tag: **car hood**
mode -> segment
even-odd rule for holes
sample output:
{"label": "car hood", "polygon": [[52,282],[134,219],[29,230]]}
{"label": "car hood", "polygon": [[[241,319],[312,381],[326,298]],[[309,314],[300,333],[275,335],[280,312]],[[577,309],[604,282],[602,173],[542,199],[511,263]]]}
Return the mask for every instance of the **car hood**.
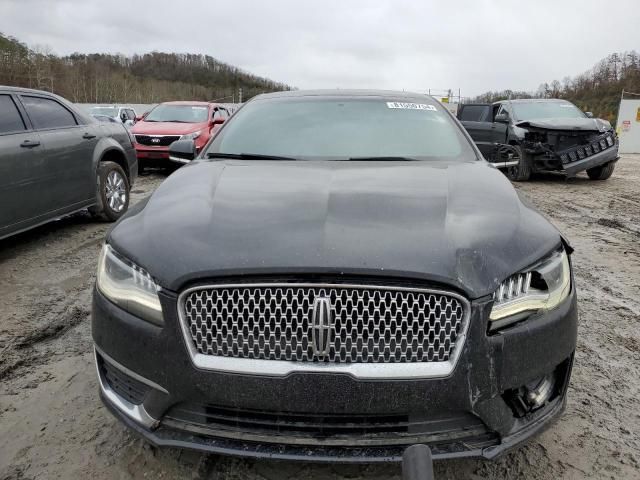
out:
{"label": "car hood", "polygon": [[147,135],[182,135],[200,130],[206,127],[206,122],[202,123],[185,123],[163,122],[149,122],[141,121],[136,123],[132,129],[132,134]]}
{"label": "car hood", "polygon": [[609,122],[605,120],[592,118],[560,118],[556,119],[534,119],[518,122],[515,125],[522,128],[534,127],[535,128],[555,130],[570,130],[583,131],[604,132],[611,129],[611,126]]}
{"label": "car hood", "polygon": [[298,274],[361,275],[423,280],[455,287],[471,298],[477,298],[493,292],[502,280],[539,259],[561,243],[560,235],[548,221],[521,200],[510,183],[499,171],[480,161],[465,163],[425,162],[203,161],[194,162],[172,174],[147,201],[134,206],[110,233],[108,241],[114,248],[148,271],[163,288],[179,292],[187,284],[219,277],[273,274]]}

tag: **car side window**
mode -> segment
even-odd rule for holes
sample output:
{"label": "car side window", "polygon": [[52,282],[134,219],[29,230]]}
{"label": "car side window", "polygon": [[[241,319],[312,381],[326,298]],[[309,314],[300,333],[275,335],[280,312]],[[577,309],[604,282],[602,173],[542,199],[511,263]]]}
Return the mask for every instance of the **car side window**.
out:
{"label": "car side window", "polygon": [[77,125],[74,115],[66,108],[55,100],[41,97],[27,96],[21,96],[21,100],[30,119],[36,129],[62,128]]}
{"label": "car side window", "polygon": [[488,107],[480,105],[465,105],[462,110],[459,120],[462,121],[473,121],[478,122],[484,120],[484,114]]}
{"label": "car side window", "polygon": [[508,116],[510,118],[512,118],[512,114],[511,110],[508,106],[507,104],[502,104],[499,109],[498,114],[504,114]]}
{"label": "car side window", "polygon": [[4,95],[0,95],[0,134],[12,133],[24,131],[26,130],[26,126],[18,109],[10,95]]}

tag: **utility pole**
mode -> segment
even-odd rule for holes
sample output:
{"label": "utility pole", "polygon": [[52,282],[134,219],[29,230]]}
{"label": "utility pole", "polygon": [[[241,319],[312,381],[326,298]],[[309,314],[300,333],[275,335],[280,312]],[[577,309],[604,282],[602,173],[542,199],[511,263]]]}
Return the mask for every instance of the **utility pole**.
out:
{"label": "utility pole", "polygon": [[239,90],[239,101],[238,103],[242,104],[242,100],[243,92],[242,87],[240,87]]}

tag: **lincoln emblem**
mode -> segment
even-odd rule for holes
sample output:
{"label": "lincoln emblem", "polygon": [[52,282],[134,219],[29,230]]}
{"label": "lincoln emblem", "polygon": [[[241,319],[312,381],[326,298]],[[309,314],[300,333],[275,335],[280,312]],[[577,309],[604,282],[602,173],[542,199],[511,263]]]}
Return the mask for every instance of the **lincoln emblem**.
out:
{"label": "lincoln emblem", "polygon": [[328,298],[324,297],[316,297],[313,304],[312,323],[312,343],[314,355],[321,358],[328,354],[331,346],[333,326],[333,321],[330,302]]}

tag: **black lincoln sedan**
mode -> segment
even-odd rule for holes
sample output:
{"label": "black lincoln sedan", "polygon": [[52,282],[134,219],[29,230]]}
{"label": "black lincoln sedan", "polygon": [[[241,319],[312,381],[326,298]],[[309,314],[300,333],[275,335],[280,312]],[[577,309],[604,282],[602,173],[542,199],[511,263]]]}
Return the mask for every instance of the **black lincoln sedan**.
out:
{"label": "black lincoln sedan", "polygon": [[[260,95],[243,106],[194,159],[167,179],[148,200],[133,207],[109,233],[100,257],[93,306],[92,326],[101,397],[113,414],[153,444],[245,456],[336,462],[397,461],[407,445],[429,444],[435,459],[471,456],[493,458],[540,431],[563,412],[576,343],[577,309],[568,242],[546,219],[520,197],[502,173],[486,162],[460,124],[437,102],[423,95],[380,91],[299,91]],[[195,151],[192,140],[174,142],[170,155],[191,160]]]}

